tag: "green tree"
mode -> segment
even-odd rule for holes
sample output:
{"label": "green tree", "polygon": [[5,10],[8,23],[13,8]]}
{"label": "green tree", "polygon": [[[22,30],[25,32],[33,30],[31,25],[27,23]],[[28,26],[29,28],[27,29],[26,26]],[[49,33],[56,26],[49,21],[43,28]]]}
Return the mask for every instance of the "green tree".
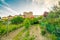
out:
{"label": "green tree", "polygon": [[0,18],[1,20],[1,16]]}
{"label": "green tree", "polygon": [[17,16],[19,17],[14,17],[11,21],[12,24],[18,24],[23,22],[24,20],[24,18]]}

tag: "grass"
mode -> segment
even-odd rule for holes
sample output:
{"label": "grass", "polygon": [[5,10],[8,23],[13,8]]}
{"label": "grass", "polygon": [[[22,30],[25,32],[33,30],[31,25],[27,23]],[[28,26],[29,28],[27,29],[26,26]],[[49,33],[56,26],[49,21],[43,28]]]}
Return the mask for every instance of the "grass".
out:
{"label": "grass", "polygon": [[53,34],[48,34],[50,33],[46,34],[46,37],[51,40],[57,40],[57,37]]}
{"label": "grass", "polygon": [[16,24],[9,24],[8,26],[6,25],[1,25],[0,28],[0,35],[2,36],[6,34],[8,30],[8,33],[17,29],[23,26],[21,25],[23,24],[14,25]]}
{"label": "grass", "polygon": [[[19,32],[13,39],[14,40],[35,40],[36,35],[35,37],[35,35],[30,35],[30,29],[31,27],[28,29],[25,28]],[[39,26],[37,25],[32,25],[35,26]]]}
{"label": "grass", "polygon": [[[12,39],[15,40],[34,40],[35,39],[34,35],[30,35],[30,34],[29,30],[23,30],[19,33],[17,33],[19,34]],[[25,34],[25,35],[24,36],[24,34]]]}
{"label": "grass", "polygon": [[26,30],[24,29],[22,30],[21,31],[21,32],[17,33],[19,34],[12,39],[14,40],[20,40],[20,38]]}
{"label": "grass", "polygon": [[34,35],[30,35],[30,32],[28,30],[22,40],[34,40],[35,39]]}

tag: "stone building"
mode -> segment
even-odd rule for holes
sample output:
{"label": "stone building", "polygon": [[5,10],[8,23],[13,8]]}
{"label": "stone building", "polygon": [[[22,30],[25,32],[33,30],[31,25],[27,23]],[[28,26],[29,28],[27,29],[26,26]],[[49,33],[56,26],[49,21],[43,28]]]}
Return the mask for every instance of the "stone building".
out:
{"label": "stone building", "polygon": [[2,17],[1,20],[3,21],[8,20],[8,17]]}
{"label": "stone building", "polygon": [[9,19],[7,20],[11,20],[14,16],[9,15],[7,18]]}
{"label": "stone building", "polygon": [[24,12],[23,14],[24,18],[34,18],[33,13],[34,12]]}

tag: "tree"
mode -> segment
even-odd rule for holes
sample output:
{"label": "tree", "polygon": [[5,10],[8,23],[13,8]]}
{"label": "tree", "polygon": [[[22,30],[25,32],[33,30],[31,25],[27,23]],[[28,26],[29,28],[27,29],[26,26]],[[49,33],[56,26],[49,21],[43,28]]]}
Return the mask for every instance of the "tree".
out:
{"label": "tree", "polygon": [[12,24],[18,24],[23,22],[24,20],[24,18],[17,16],[18,17],[14,17],[11,21]]}
{"label": "tree", "polygon": [[0,18],[1,20],[1,16]]}

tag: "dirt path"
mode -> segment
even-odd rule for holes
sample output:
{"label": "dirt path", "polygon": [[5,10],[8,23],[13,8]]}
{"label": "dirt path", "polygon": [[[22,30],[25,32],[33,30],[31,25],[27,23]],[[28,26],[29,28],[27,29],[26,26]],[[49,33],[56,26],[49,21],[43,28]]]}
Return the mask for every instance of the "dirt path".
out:
{"label": "dirt path", "polygon": [[[30,30],[30,35],[34,35],[35,36],[35,40],[46,40],[48,39],[40,34],[41,32],[39,25],[35,26],[35,25],[31,27]],[[20,28],[14,31],[9,33],[7,37],[6,35],[2,37],[2,40],[12,40],[17,34],[18,36],[18,33],[22,32],[20,31],[24,29],[24,28]],[[22,39],[24,36],[26,32],[26,30],[21,37],[21,39],[19,36],[20,40],[22,40]]]}
{"label": "dirt path", "polygon": [[35,36],[35,40],[47,40],[47,38],[46,38],[40,34],[41,32],[40,27],[38,26],[33,26],[30,30],[30,35],[34,35]]}
{"label": "dirt path", "polygon": [[1,40],[12,40],[20,31],[24,29],[25,28],[20,28],[14,31],[9,33],[7,37],[6,35],[1,38]]}

